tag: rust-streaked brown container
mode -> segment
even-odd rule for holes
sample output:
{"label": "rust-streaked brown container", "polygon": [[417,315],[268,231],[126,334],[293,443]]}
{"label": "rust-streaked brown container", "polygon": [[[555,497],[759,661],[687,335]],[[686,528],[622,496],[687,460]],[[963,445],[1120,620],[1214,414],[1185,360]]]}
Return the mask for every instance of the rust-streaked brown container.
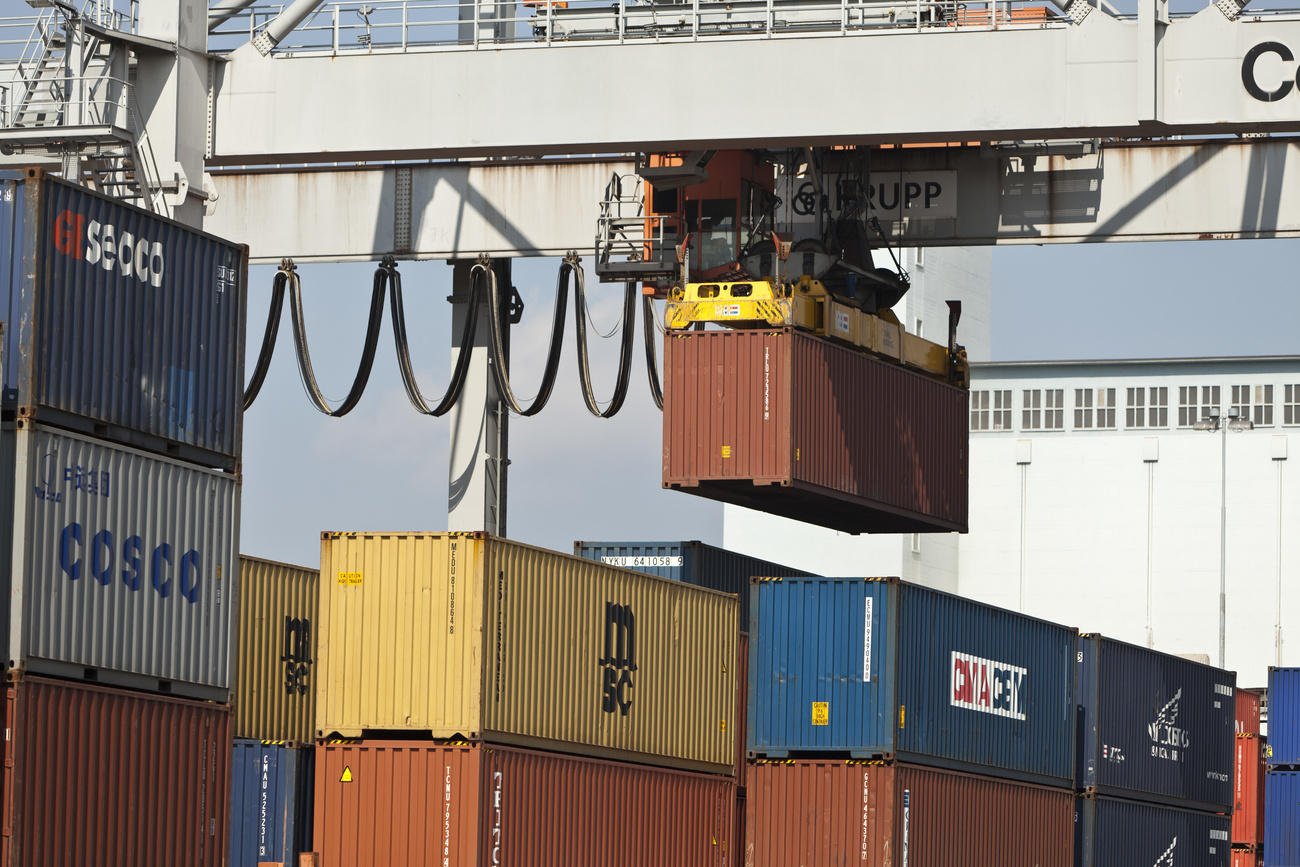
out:
{"label": "rust-streaked brown container", "polygon": [[1260,735],[1260,721],[1262,697],[1260,691],[1238,687],[1236,691],[1235,704],[1235,731],[1237,735]]}
{"label": "rust-streaked brown container", "polygon": [[735,786],[729,778],[506,747],[402,741],[361,741],[317,745],[314,844],[318,867],[610,867],[733,867],[737,862],[729,842],[734,832]]}
{"label": "rust-streaked brown container", "polygon": [[663,484],[670,488],[848,532],[966,531],[968,500],[968,392],[866,354],[802,332],[786,329],[671,332],[666,338]]}
{"label": "rust-streaked brown container", "polygon": [[1264,842],[1264,813],[1265,759],[1260,737],[1252,735],[1238,735],[1235,740],[1236,744],[1234,779],[1234,801],[1232,814],[1231,841],[1234,845],[1257,847]]}
{"label": "rust-streaked brown container", "polygon": [[227,858],[231,739],[228,706],[27,676],[7,681],[1,864],[7,867],[53,865],[222,867]]}
{"label": "rust-streaked brown container", "polygon": [[748,770],[745,867],[776,867],[861,864],[870,867],[1048,867],[1069,867],[1073,860],[1073,794],[1069,791],[914,766],[839,761],[793,760],[753,764]]}
{"label": "rust-streaked brown container", "polygon": [[726,774],[734,772],[738,603],[736,596],[480,534],[418,533],[325,533],[322,538],[317,691],[317,731],[321,737],[410,730],[437,738],[476,739]]}
{"label": "rust-streaked brown container", "polygon": [[237,666],[232,706],[235,738],[311,743],[315,728],[315,671],[317,612],[319,599],[319,571],[256,558],[240,556],[237,623]]}

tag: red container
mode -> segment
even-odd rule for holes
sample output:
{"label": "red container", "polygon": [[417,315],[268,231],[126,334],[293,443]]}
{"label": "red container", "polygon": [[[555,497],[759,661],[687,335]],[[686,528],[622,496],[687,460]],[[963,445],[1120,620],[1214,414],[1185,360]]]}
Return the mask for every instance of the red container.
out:
{"label": "red container", "polygon": [[37,865],[93,865],[100,867],[155,865],[218,866],[226,864],[230,791],[230,720],[227,706],[110,689],[86,684],[27,677],[7,683],[2,846],[0,864],[10,867]]}
{"label": "red container", "polygon": [[1069,867],[1073,860],[1074,796],[1071,792],[965,774],[911,766],[838,761],[794,760],[751,765],[748,776],[745,867],[789,867],[793,865],[866,865],[870,867],[1038,867]]}
{"label": "red container", "polygon": [[1235,718],[1235,730],[1237,735],[1248,734],[1258,736],[1260,731],[1261,694],[1257,691],[1246,689],[1236,688]]}
{"label": "red container", "polygon": [[1236,752],[1234,774],[1234,801],[1232,819],[1231,838],[1232,844],[1259,847],[1264,841],[1264,806],[1265,760],[1260,738],[1252,735],[1237,735],[1236,740]]}
{"label": "red container", "polygon": [[316,755],[314,845],[318,867],[596,867],[611,865],[622,867],[731,867],[736,864],[734,849],[736,790],[730,778],[505,747],[404,741],[361,741],[318,745]]}
{"label": "red container", "polygon": [[1254,851],[1234,849],[1231,854],[1231,867],[1264,867],[1264,863],[1262,854]]}
{"label": "red container", "polygon": [[807,333],[785,329],[672,332],[666,337],[663,486],[851,533],[967,531],[969,392]]}
{"label": "red container", "polygon": [[735,713],[737,741],[735,776],[737,787],[743,792],[745,786],[747,721],[748,717],[748,678],[749,634],[741,632],[738,641],[737,678],[738,694],[736,715]]}

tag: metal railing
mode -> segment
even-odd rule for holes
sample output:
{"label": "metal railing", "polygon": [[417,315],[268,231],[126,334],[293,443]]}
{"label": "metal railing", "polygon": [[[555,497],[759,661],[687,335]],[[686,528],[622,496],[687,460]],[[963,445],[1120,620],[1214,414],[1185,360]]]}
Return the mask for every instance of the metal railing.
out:
{"label": "metal railing", "polygon": [[594,248],[596,273],[603,275],[622,274],[642,277],[672,272],[675,261],[674,237],[666,232],[668,217],[647,214],[645,208],[646,193],[643,179],[635,174],[622,174],[615,172],[607,186],[601,203]]}

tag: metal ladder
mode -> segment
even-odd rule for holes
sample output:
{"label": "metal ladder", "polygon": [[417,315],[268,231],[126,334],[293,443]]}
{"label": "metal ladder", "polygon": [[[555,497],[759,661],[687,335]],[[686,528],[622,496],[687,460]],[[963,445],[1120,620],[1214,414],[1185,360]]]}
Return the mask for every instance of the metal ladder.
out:
{"label": "metal ladder", "polygon": [[595,242],[595,271],[602,281],[654,280],[675,275],[677,268],[675,247],[676,237],[666,233],[666,217],[647,214],[645,201],[646,191],[643,179],[637,175],[613,173],[602,199]]}

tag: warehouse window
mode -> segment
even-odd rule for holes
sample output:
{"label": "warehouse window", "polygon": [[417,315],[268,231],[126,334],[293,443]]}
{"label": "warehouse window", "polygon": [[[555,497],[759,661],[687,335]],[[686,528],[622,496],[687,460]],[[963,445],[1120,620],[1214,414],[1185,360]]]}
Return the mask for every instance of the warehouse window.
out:
{"label": "warehouse window", "polygon": [[1127,387],[1126,414],[1126,428],[1140,428],[1146,426],[1145,398],[1146,389],[1141,387]]}
{"label": "warehouse window", "polygon": [[1179,419],[1178,423],[1180,427],[1191,427],[1202,418],[1209,416],[1211,410],[1219,406],[1221,393],[1219,386],[1182,386],[1179,390],[1180,397],[1179,406]]}
{"label": "warehouse window", "polygon": [[1254,389],[1254,396],[1253,423],[1257,426],[1273,426],[1273,385],[1256,385]]}
{"label": "warehouse window", "polygon": [[1133,428],[1157,428],[1168,427],[1168,387],[1136,388],[1127,388],[1126,427]]}
{"label": "warehouse window", "polygon": [[1231,410],[1236,410],[1236,418],[1247,419],[1251,418],[1251,386],[1247,385],[1235,385],[1231,387],[1232,401],[1229,413],[1231,417]]}
{"label": "warehouse window", "polygon": [[1037,430],[1042,429],[1042,410],[1041,406],[1042,396],[1042,389],[1027,389],[1022,392],[1022,430]]}
{"label": "warehouse window", "polygon": [[992,426],[993,430],[1012,430],[1012,407],[1011,390],[993,390],[993,409]]}
{"label": "warehouse window", "polygon": [[975,431],[989,430],[989,391],[974,391],[970,393],[971,405],[971,415],[970,430]]}
{"label": "warehouse window", "polygon": [[1063,412],[1064,408],[1063,389],[1045,389],[1044,430],[1060,430],[1064,429]]}
{"label": "warehouse window", "polygon": [[1074,423],[1075,429],[1089,429],[1093,427],[1093,409],[1092,404],[1093,394],[1092,389],[1075,389],[1075,400]]}
{"label": "warehouse window", "polygon": [[1284,385],[1284,406],[1283,423],[1287,425],[1300,425],[1300,383]]}
{"label": "warehouse window", "polygon": [[1114,429],[1116,425],[1116,388],[1098,388],[1095,395],[1097,427],[1103,429]]}

